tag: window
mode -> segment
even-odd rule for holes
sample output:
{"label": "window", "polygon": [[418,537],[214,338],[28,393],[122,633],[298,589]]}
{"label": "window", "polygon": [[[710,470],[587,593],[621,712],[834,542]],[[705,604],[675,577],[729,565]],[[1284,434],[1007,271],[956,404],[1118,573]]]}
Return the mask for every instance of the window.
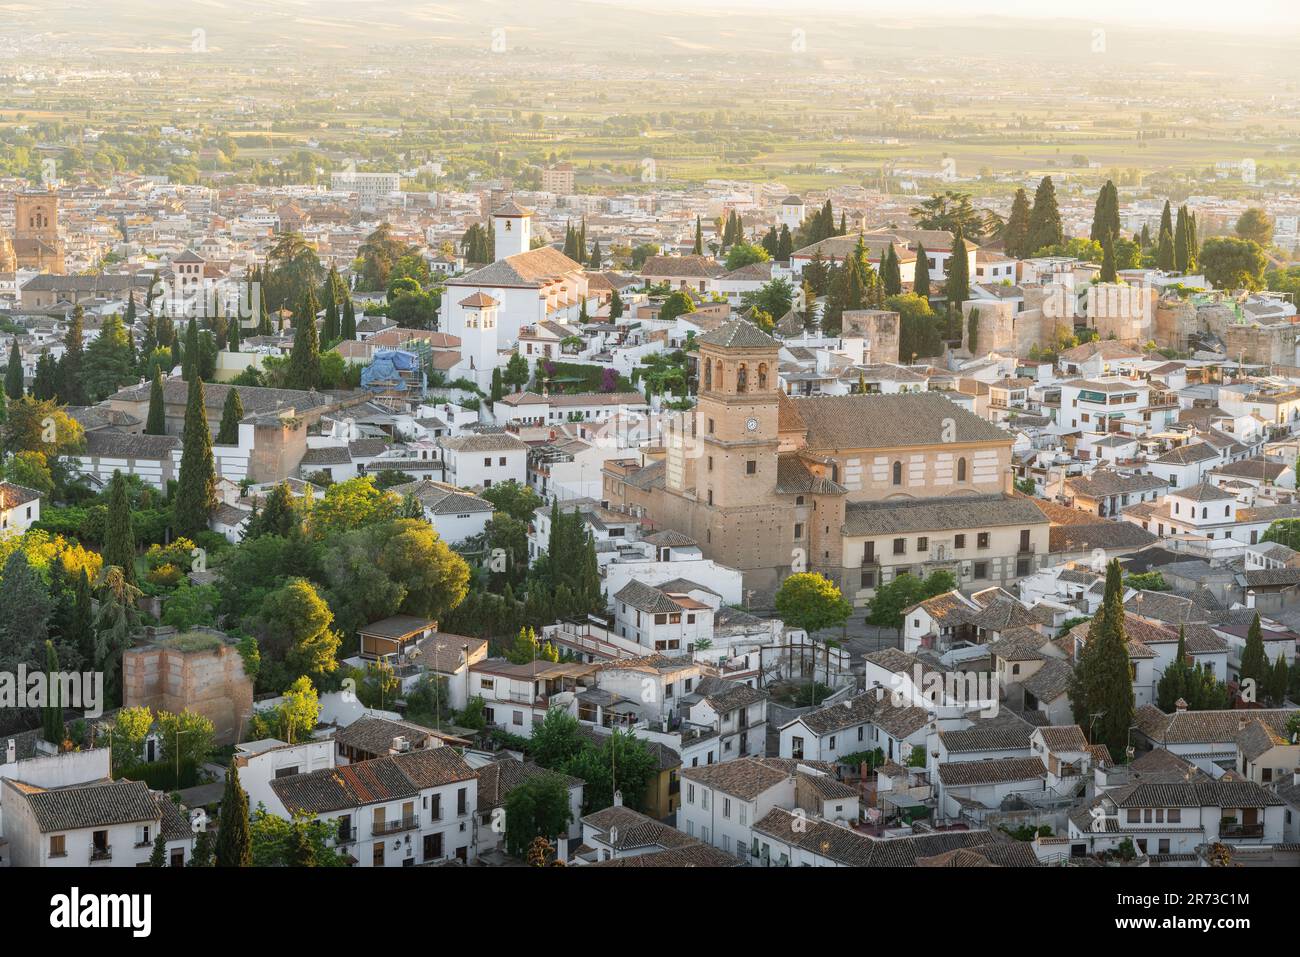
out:
{"label": "window", "polygon": [[49,857],[62,857],[66,856],[65,835],[50,835],[50,842]]}
{"label": "window", "polygon": [[695,802],[695,788],[693,784],[688,784],[687,789],[687,803],[693,805]]}
{"label": "window", "polygon": [[804,738],[796,736],[791,738],[791,757],[797,759],[802,759],[804,756]]}
{"label": "window", "polygon": [[902,465],[901,461],[894,461],[892,469],[892,484],[896,486],[902,485]]}
{"label": "window", "polygon": [[966,546],[966,536],[963,534],[957,534],[954,538],[954,549],[964,549]]}
{"label": "window", "polygon": [[928,552],[928,537],[923,536],[917,538],[917,552]]}
{"label": "window", "polygon": [[458,816],[462,816],[466,814],[467,800],[467,788],[462,787],[457,790],[457,812]]}
{"label": "window", "polygon": [[987,562],[975,562],[973,568],[973,577],[978,580],[986,579],[988,576],[988,567]]}
{"label": "window", "polygon": [[829,750],[834,751],[836,747],[836,736],[832,735],[829,739],[828,746]]}
{"label": "window", "polygon": [[898,555],[906,554],[906,540],[903,538],[895,538],[893,541],[893,554]]}
{"label": "window", "polygon": [[654,616],[654,623],[657,625],[662,625],[667,624],[667,615],[664,613],[659,613]]}
{"label": "window", "polygon": [[1017,577],[1024,577],[1030,574],[1030,559],[1017,559],[1016,572]]}
{"label": "window", "polygon": [[491,467],[492,462],[491,457],[484,457],[484,467]]}
{"label": "window", "polygon": [[708,455],[707,460],[707,471],[712,472],[714,465],[713,457]]}
{"label": "window", "polygon": [[507,462],[506,457],[502,456],[498,458],[498,465],[502,467],[506,466]]}
{"label": "window", "polygon": [[708,426],[707,430],[708,434],[713,434],[715,430],[715,423],[713,418],[708,418]]}
{"label": "window", "polygon": [[957,482],[963,482],[967,481],[967,460],[963,457],[958,459],[957,466]]}
{"label": "window", "polygon": [[977,547],[981,549],[987,549],[990,544],[990,533],[986,532],[979,532],[977,535]]}
{"label": "window", "polygon": [[1167,823],[1174,824],[1181,823],[1181,809],[1177,808],[1169,808],[1167,814]]}
{"label": "window", "polygon": [[493,690],[495,682],[493,678],[480,678],[480,687],[484,690]]}
{"label": "window", "polygon": [[794,540],[801,540],[803,537],[803,529],[804,527],[802,523],[796,523],[794,526]]}
{"label": "window", "polygon": [[709,506],[713,506],[713,492],[710,488],[707,493],[707,503]]}
{"label": "window", "polygon": [[730,798],[724,797],[722,812],[723,819],[729,819],[731,815],[731,802]]}
{"label": "window", "polygon": [[751,475],[755,475],[757,470],[757,464],[756,460],[747,460],[746,465],[746,474]]}
{"label": "window", "polygon": [[523,711],[515,710],[512,717],[512,724],[516,726],[523,726]]}
{"label": "window", "polygon": [[1127,809],[1126,814],[1126,822],[1132,824],[1141,823],[1141,811],[1138,809]]}

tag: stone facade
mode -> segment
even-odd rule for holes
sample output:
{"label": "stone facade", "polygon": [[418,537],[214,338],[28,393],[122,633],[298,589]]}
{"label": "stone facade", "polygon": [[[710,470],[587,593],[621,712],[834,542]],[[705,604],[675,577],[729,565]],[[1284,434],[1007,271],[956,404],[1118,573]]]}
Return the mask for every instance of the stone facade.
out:
{"label": "stone facade", "polygon": [[[842,313],[842,335],[846,337],[863,337],[866,341],[864,362],[868,364],[899,363],[900,334],[901,320],[899,313],[885,310],[849,310]],[[905,357],[909,362],[911,357]]]}
{"label": "stone facade", "polygon": [[51,193],[19,193],[15,195],[15,228],[12,246],[18,268],[32,268],[44,273],[63,274],[66,268],[64,243],[58,232],[58,196]]}
{"label": "stone facade", "polygon": [[197,630],[193,632],[155,637],[150,643],[128,649],[123,656],[124,705],[130,707],[142,706],[177,713],[187,709],[203,715],[214,723],[214,743],[221,745],[236,743],[252,712],[254,683],[245,673],[242,657],[233,643],[219,631]]}

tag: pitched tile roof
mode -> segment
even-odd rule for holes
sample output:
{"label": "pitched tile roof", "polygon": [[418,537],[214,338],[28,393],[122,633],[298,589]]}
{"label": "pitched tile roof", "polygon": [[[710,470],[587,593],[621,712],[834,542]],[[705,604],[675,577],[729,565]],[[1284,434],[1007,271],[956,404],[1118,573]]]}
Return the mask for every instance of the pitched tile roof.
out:
{"label": "pitched tile roof", "polygon": [[895,500],[876,502],[849,502],[845,510],[844,534],[848,536],[866,536],[898,533],[1009,526],[1042,526],[1048,521],[1029,498],[998,493],[986,495],[971,495]]}
{"label": "pitched tile roof", "polygon": [[937,445],[950,432],[954,443],[993,443],[1009,445],[1014,441],[1008,432],[957,405],[938,392],[890,394],[860,394],[795,398],[788,401],[790,413],[798,419],[807,433],[807,444],[810,449],[882,449]]}

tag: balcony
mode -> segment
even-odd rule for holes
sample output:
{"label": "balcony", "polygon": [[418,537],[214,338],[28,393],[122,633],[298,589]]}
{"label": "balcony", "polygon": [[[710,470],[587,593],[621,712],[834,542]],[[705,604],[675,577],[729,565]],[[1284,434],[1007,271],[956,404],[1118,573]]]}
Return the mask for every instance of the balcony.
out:
{"label": "balcony", "polygon": [[1260,839],[1264,837],[1265,829],[1263,824],[1241,824],[1224,822],[1220,827],[1220,837],[1226,839]]}
{"label": "balcony", "polygon": [[405,817],[390,821],[377,822],[372,825],[372,835],[377,837],[408,830],[415,829],[418,825],[417,818],[413,817]]}
{"label": "balcony", "polygon": [[93,863],[97,862],[108,861],[112,859],[112,849],[111,845],[92,845],[90,853],[90,861]]}

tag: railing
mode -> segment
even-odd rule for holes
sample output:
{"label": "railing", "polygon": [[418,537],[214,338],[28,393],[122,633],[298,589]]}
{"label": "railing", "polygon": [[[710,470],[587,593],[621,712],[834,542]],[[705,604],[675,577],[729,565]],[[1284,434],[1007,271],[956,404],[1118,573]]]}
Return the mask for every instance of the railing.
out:
{"label": "railing", "polygon": [[93,844],[90,853],[90,862],[111,860],[112,856],[112,849],[111,845],[107,845],[99,846]]}
{"label": "railing", "polygon": [[413,817],[404,817],[393,821],[377,822],[372,826],[372,834],[376,836],[385,835],[401,831],[413,829],[417,826],[417,820]]}
{"label": "railing", "polygon": [[1229,824],[1220,826],[1220,836],[1226,838],[1263,838],[1265,831],[1264,824]]}

